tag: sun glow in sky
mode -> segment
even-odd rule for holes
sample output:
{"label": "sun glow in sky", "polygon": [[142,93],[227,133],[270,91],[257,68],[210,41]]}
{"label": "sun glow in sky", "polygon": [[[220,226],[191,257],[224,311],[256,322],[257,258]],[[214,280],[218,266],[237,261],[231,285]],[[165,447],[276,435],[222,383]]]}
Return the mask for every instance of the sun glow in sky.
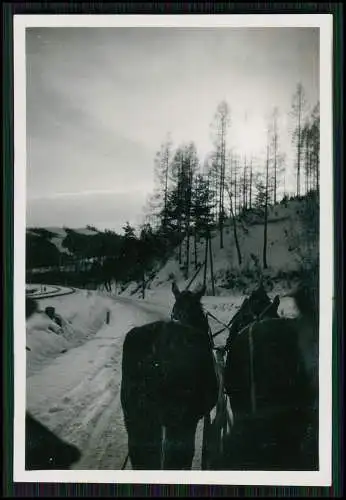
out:
{"label": "sun glow in sky", "polygon": [[280,147],[287,157],[286,186],[294,186],[289,110],[296,85],[300,80],[305,88],[309,110],[319,100],[319,30],[315,28],[114,28],[28,28],[26,35],[27,101],[27,225],[80,227],[89,224],[99,227],[120,230],[125,221],[139,223],[146,199],[153,189],[154,156],[169,131],[175,147],[185,141],[195,141],[202,165],[206,155],[212,150],[211,124],[218,103],[226,99],[231,111],[227,146],[240,155],[258,159],[259,168],[265,152],[268,119],[275,105],[279,108]]}

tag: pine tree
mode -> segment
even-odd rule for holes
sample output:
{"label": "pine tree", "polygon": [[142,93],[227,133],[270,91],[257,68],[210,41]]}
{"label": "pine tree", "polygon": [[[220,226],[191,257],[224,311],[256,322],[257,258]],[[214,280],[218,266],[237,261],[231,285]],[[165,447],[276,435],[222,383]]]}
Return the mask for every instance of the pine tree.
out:
{"label": "pine tree", "polygon": [[172,143],[169,133],[166,140],[161,145],[160,150],[156,153],[155,164],[155,168],[156,196],[155,200],[160,208],[159,213],[161,227],[165,230],[167,228],[168,220],[168,211],[167,207],[168,203],[169,177],[171,162],[171,155]]}

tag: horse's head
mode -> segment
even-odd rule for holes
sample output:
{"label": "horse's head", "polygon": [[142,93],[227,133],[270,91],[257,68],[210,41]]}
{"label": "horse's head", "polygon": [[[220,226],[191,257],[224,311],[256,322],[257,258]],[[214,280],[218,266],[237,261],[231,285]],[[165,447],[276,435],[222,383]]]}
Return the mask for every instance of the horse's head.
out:
{"label": "horse's head", "polygon": [[271,302],[262,284],[260,284],[260,286],[251,293],[248,304],[253,314],[257,316],[261,314],[266,308],[270,306]]}
{"label": "horse's head", "polygon": [[176,283],[172,282],[172,291],[176,300],[172,310],[171,317],[172,319],[181,323],[204,331],[208,331],[208,322],[201,303],[201,299],[205,292],[205,286],[194,292],[188,290],[180,291]]}
{"label": "horse's head", "polygon": [[247,326],[259,316],[263,313],[263,318],[280,318],[277,311],[281,300],[276,296],[272,303],[264,288],[262,282],[251,294],[248,298],[245,298],[240,308],[233,319],[233,323],[230,330],[230,334],[229,338],[231,338],[239,332],[243,328]]}
{"label": "horse's head", "polygon": [[314,284],[316,286],[312,286],[305,283],[300,283],[294,292],[287,295],[293,297],[295,301],[297,307],[301,315],[306,318],[317,324],[319,320],[319,288]]}

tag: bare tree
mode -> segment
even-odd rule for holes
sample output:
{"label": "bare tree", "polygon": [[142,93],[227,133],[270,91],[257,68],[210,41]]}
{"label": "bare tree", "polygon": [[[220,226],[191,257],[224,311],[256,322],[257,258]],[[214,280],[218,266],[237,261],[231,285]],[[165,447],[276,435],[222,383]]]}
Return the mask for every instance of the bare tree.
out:
{"label": "bare tree", "polygon": [[185,168],[186,184],[184,188],[185,227],[186,241],[186,267],[185,265],[186,277],[187,277],[189,272],[190,254],[190,229],[192,212],[193,192],[193,186],[194,176],[197,170],[198,166],[198,160],[195,145],[191,142],[186,149],[186,164]]}
{"label": "bare tree", "polygon": [[273,111],[272,120],[273,120],[272,127],[272,137],[273,159],[273,201],[275,206],[277,200],[277,183],[278,177],[277,173],[278,161],[278,118],[279,112],[276,106]]}
{"label": "bare tree", "polygon": [[212,290],[212,294],[214,297],[215,293],[215,283],[213,265],[213,258],[212,247],[211,236],[209,230],[208,231],[209,247],[209,251],[210,269],[211,278]]}
{"label": "bare tree", "polygon": [[233,198],[230,186],[229,184],[226,184],[226,189],[229,197],[230,203],[230,211],[232,220],[234,239],[235,243],[238,257],[239,266],[241,266],[242,262],[242,258],[240,248],[238,236],[237,232],[236,219],[235,214],[233,209],[233,205],[232,198]]}
{"label": "bare tree", "polygon": [[264,217],[264,232],[263,255],[263,268],[265,269],[268,267],[267,262],[267,237],[268,215],[268,201],[269,195],[268,197],[269,191],[269,159],[270,161],[269,154],[269,138],[268,136],[267,142],[266,165],[266,173],[265,190],[265,194]]}
{"label": "bare tree", "polygon": [[319,194],[319,185],[320,181],[319,177],[320,161],[320,106],[318,101],[313,110],[311,118],[312,122],[311,128],[312,142],[312,167],[314,172],[315,184],[315,189]]}
{"label": "bare tree", "polygon": [[298,82],[295,93],[292,100],[292,114],[295,121],[295,125],[292,140],[295,145],[296,149],[296,158],[297,180],[297,185],[296,192],[297,196],[300,196],[301,171],[302,143],[302,128],[306,103],[304,87]]}
{"label": "bare tree", "polygon": [[225,214],[224,203],[225,181],[226,163],[227,129],[229,125],[230,117],[229,119],[230,113],[229,107],[226,101],[222,101],[218,106],[214,119],[214,127],[216,130],[214,141],[215,149],[215,164],[219,177],[218,187],[219,191],[218,196],[218,213],[220,236],[220,248],[223,248],[224,243],[223,240],[223,230]]}
{"label": "bare tree", "polygon": [[319,117],[319,103],[317,103],[313,109],[310,116],[306,119],[302,129],[302,147],[304,155],[305,189],[306,193],[313,189],[317,191],[319,190],[319,156],[320,140]]}
{"label": "bare tree", "polygon": [[239,158],[237,154],[233,154],[231,160],[231,178],[230,183],[232,195],[233,203],[233,211],[235,215],[237,215],[239,211],[239,204],[240,206],[239,197],[240,199],[239,194],[240,189],[239,188],[240,184],[239,177],[240,179],[239,170]]}
{"label": "bare tree", "polygon": [[311,185],[312,169],[312,165],[311,161],[312,157],[311,144],[311,132],[310,123],[307,119],[302,129],[302,145],[304,157],[304,163],[305,185],[305,193],[309,192]]}
{"label": "bare tree", "polygon": [[166,229],[168,220],[167,222],[168,213],[167,215],[168,202],[169,174],[171,159],[171,154],[172,144],[170,134],[167,134],[166,140],[162,143],[159,151],[157,152],[155,160],[155,179],[157,184],[156,193],[156,201],[161,200],[161,224],[164,229]]}
{"label": "bare tree", "polygon": [[249,170],[250,170],[249,179],[249,207],[251,210],[252,206],[252,199],[253,181],[253,160],[251,156]]}
{"label": "bare tree", "polygon": [[246,156],[245,154],[244,160],[243,173],[241,181],[242,201],[242,208],[245,209],[247,208],[247,200],[248,184],[247,169]]}
{"label": "bare tree", "polygon": [[205,235],[205,229],[211,225],[212,221],[212,215],[213,201],[207,176],[199,173],[195,175],[194,183],[194,187],[192,195],[192,207],[191,214],[194,225],[194,242],[195,264],[196,269],[197,267],[197,235],[201,234]]}

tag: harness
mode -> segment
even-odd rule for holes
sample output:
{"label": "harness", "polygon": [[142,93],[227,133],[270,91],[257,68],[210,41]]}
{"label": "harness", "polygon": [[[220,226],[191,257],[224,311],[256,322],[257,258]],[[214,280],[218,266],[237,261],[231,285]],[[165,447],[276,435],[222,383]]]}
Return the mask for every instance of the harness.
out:
{"label": "harness", "polygon": [[[231,428],[233,423],[227,411],[227,395],[223,383],[224,361],[224,357],[229,350],[229,346],[215,346],[214,338],[226,330],[229,330],[234,322],[240,316],[240,310],[232,317],[228,324],[224,323],[211,313],[208,310],[205,315],[206,319],[210,317],[222,325],[222,328],[213,334],[208,321],[208,335],[212,351],[215,351],[213,358],[215,373],[219,382],[219,391],[218,400],[216,406],[216,415],[214,420],[218,425],[218,434],[217,451],[222,454],[223,445],[222,432],[227,431],[227,427]],[[268,310],[272,307],[272,302],[258,315],[254,314],[247,298],[247,303],[250,308],[250,313],[254,319],[251,321],[236,334],[240,335],[249,329],[250,376],[251,378],[251,399],[252,417],[256,412],[256,389],[254,371],[253,330],[254,325],[261,320]],[[202,448],[202,470],[207,469],[207,453],[208,437],[211,426],[211,420],[209,411],[204,417],[204,424]],[[169,319],[175,323],[189,328],[196,329],[194,325],[189,324],[174,316],[173,310]],[[161,456],[161,466],[163,466],[164,450],[165,429],[163,429]],[[125,470],[129,457],[129,452],[124,461],[121,470]],[[277,411],[285,410],[282,408]]]}

